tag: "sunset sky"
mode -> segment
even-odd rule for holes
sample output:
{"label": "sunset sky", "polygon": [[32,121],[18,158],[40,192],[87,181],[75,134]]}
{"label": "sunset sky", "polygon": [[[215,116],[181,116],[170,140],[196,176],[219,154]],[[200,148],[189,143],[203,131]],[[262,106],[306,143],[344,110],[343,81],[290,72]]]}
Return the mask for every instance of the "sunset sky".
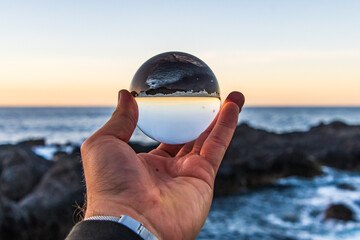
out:
{"label": "sunset sky", "polygon": [[270,1],[266,0],[230,1],[112,1],[108,0],[100,1],[91,0],[77,1],[28,1],[6,0],[0,2],[0,106],[111,106],[115,104],[118,90],[129,87],[132,77],[141,64],[154,55],[168,51],[183,51],[199,57],[211,67],[218,79],[224,98],[232,89],[245,93],[248,106],[267,106],[271,105],[292,106],[346,105],[360,106],[360,0],[296,0]]}

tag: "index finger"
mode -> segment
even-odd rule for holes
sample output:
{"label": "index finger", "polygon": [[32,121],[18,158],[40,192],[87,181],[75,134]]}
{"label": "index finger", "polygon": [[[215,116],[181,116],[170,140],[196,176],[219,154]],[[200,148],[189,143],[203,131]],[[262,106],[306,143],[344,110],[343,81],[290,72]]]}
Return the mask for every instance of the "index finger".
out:
{"label": "index finger", "polygon": [[227,102],[223,107],[218,119],[214,127],[205,141],[201,149],[200,154],[202,156],[208,161],[210,162],[216,172],[220,164],[223,157],[228,146],[229,145],[238,122],[238,118],[240,110],[238,105],[232,102]]}
{"label": "index finger", "polygon": [[205,141],[208,137],[209,135],[212,131],[219,117],[220,113],[227,102],[231,102],[236,103],[239,107],[241,112],[241,110],[244,104],[245,99],[243,94],[239,92],[235,91],[234,91],[229,94],[219,112],[208,128],[202,133],[196,141],[193,148],[192,152],[198,154],[199,154]]}

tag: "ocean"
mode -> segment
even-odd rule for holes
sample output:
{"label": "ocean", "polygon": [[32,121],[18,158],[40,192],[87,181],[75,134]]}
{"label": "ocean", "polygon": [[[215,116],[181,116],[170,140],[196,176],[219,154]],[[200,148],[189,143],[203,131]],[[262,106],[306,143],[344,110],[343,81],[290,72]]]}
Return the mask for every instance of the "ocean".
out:
{"label": "ocean", "polygon": [[[360,239],[360,173],[341,171],[324,167],[325,174],[310,180],[293,177],[281,179],[270,186],[246,191],[233,196],[214,199],[209,216],[197,239],[202,240],[220,239],[253,240],[351,240]],[[33,138],[44,138],[49,146],[35,149],[37,153],[49,158],[56,149],[55,144],[80,144],[107,121],[115,108],[92,108],[0,108],[0,144],[11,143]],[[245,122],[254,127],[278,133],[297,131],[305,131],[321,123],[329,123],[333,121],[341,121],[351,125],[360,125],[360,107],[245,107],[240,116],[239,123]],[[356,213],[357,222],[350,222],[346,223],[333,221],[323,222],[323,212],[330,203],[344,203]],[[148,144],[154,141],[146,137],[140,130],[136,129],[130,141]],[[345,184],[353,185],[357,189],[353,191],[338,188],[337,184]],[[71,147],[67,150],[71,152]]]}
{"label": "ocean", "polygon": [[[360,239],[360,173],[351,173],[324,167],[325,175],[311,179],[302,179],[294,177],[285,178],[278,181],[271,186],[265,187],[258,189],[245,191],[235,196],[220,198],[214,200],[210,213],[204,226],[197,239],[205,240],[222,239],[245,240],[354,240]],[[335,203],[342,203],[350,207],[357,216],[357,222],[351,222],[323,221],[324,211],[329,205]],[[358,188],[356,191],[345,190],[337,187],[338,184],[349,184]]]}
{"label": "ocean", "polygon": [[[114,109],[111,107],[91,107],[87,108],[83,107],[73,108],[0,108],[0,144],[9,143],[15,143],[19,141],[34,138],[45,138],[47,144],[63,144],[67,143],[80,144],[88,137],[104,124],[110,117]],[[279,133],[295,131],[307,131],[313,126],[323,123],[329,123],[333,121],[342,121],[348,124],[355,125],[360,125],[360,107],[245,107],[240,114],[239,123],[245,122],[254,127],[257,128]],[[139,142],[145,144],[155,142],[140,131],[136,129],[130,141]]]}

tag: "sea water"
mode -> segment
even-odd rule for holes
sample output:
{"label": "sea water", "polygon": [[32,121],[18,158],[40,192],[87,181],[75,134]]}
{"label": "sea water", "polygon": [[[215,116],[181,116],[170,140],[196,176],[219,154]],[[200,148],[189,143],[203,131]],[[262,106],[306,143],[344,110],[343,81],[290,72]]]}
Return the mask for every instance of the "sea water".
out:
{"label": "sea water", "polygon": [[156,141],[171,144],[181,144],[192,141],[199,137],[202,132],[212,123],[220,108],[220,99],[216,97],[137,97],[136,99],[139,110],[139,114],[138,127],[148,136]]}
{"label": "sea water", "polygon": [[[216,240],[220,239],[239,240],[360,240],[360,173],[344,171],[323,167],[324,174],[312,179],[307,179],[295,177],[290,177],[281,179],[269,186],[246,191],[230,197],[215,198],[209,215],[204,226],[196,240]],[[356,222],[328,221],[323,221],[325,211],[330,204],[346,204],[355,214]],[[349,184],[355,187],[355,191],[338,188],[338,184]]]}
{"label": "sea water", "polygon": [[[79,145],[87,138],[105,124],[111,116],[116,107],[70,107],[4,108],[0,108],[0,144],[12,143],[31,138],[45,138],[47,144],[64,144],[68,142]],[[246,122],[251,126],[256,128],[278,133],[284,133],[294,131],[306,131],[322,122],[329,123],[336,120],[352,125],[360,125],[360,107],[249,107],[245,106],[242,111],[239,117],[239,123]],[[153,144],[154,140],[150,139],[137,128],[136,128],[131,138],[131,142],[136,142],[142,144]]]}

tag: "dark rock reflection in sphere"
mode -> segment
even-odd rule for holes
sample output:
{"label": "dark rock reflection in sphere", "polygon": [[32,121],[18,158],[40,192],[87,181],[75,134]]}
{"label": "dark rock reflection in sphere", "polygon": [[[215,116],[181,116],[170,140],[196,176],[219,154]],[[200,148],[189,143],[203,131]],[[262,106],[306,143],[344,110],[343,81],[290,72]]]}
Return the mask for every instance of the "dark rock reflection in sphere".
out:
{"label": "dark rock reflection in sphere", "polygon": [[138,127],[149,137],[157,141],[170,144],[182,144],[196,139],[210,124],[220,109],[220,94],[218,82],[212,70],[201,60],[192,55],[180,52],[168,52],[157,55],[151,58],[142,65],[136,73],[131,83],[130,90],[135,97],[139,108],[139,114]]}

